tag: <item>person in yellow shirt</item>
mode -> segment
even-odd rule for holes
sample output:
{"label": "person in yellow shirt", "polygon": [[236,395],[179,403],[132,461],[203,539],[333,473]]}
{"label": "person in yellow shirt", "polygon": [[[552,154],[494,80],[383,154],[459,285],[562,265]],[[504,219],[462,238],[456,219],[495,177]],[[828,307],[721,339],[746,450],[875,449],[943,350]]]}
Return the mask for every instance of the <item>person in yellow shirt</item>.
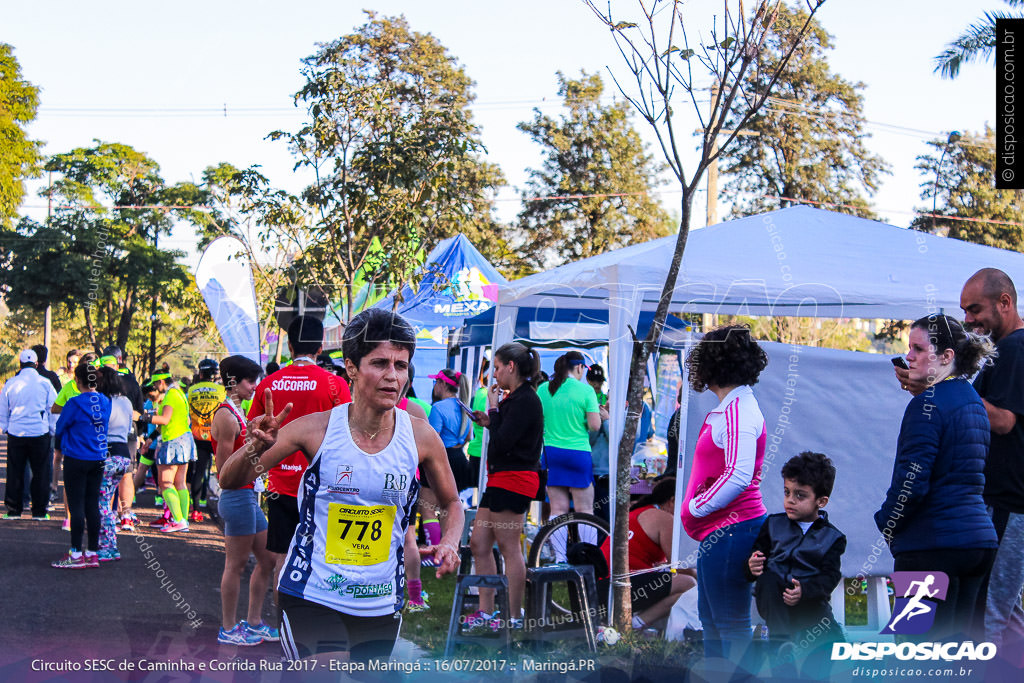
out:
{"label": "person in yellow shirt", "polygon": [[187,464],[196,459],[196,450],[190,427],[188,399],[168,373],[162,372],[153,375],[150,381],[156,392],[156,415],[142,414],[139,421],[143,423],[149,422],[159,427],[161,441],[156,458],[158,486],[172,518],[159,529],[165,533],[189,530],[186,512],[189,508],[190,498],[186,483]]}
{"label": "person in yellow shirt", "polygon": [[207,506],[207,494],[213,451],[211,432],[213,415],[226,396],[224,387],[215,381],[218,369],[218,363],[211,359],[203,359],[198,366],[199,381],[190,386],[187,393],[191,425],[191,429],[195,444],[197,459],[188,465],[186,477],[194,509],[189,516],[190,521],[201,522],[204,518],[201,509]]}

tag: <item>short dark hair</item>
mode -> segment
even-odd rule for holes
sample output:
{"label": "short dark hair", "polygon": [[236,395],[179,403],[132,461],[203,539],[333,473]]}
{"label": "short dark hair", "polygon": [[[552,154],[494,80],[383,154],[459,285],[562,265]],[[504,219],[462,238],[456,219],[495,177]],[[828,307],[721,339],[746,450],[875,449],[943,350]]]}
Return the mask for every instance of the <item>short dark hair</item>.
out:
{"label": "short dark hair", "polygon": [[748,327],[741,325],[726,325],[710,331],[703,337],[698,345],[691,350],[686,360],[691,385],[695,391],[701,392],[712,386],[724,387],[756,384],[760,374],[768,363],[767,355],[752,337]]}
{"label": "short dark hair", "polygon": [[825,454],[809,451],[805,451],[787,461],[780,471],[784,480],[792,480],[803,486],[810,486],[814,491],[816,497],[830,496],[833,489],[836,473],[836,469],[831,460]]}
{"label": "short dark hair", "polygon": [[98,366],[95,358],[86,362],[80,362],[74,371],[75,379],[83,386],[94,389],[101,393],[109,396],[123,393],[118,386],[112,386],[118,379],[117,371],[105,366]]}
{"label": "short dark hair", "polygon": [[116,358],[119,362],[123,360],[123,351],[119,346],[115,345],[108,345],[103,351],[101,355],[104,356],[112,356]]}
{"label": "short dark hair", "polygon": [[351,360],[358,369],[363,358],[383,343],[389,343],[407,350],[411,362],[416,346],[416,338],[414,329],[404,318],[397,314],[378,308],[370,308],[355,316],[345,328],[342,343],[344,359]]}
{"label": "short dark hair", "polygon": [[230,388],[242,380],[255,381],[261,373],[261,368],[259,364],[244,356],[240,355],[232,355],[221,360],[219,366],[221,379],[225,387]]}
{"label": "short dark hair", "polygon": [[38,344],[31,347],[32,350],[36,353],[37,357],[37,363],[41,366],[45,363],[48,357],[48,348],[42,344]]}
{"label": "short dark hair", "polygon": [[[269,361],[266,366],[266,371],[267,375],[269,375],[280,370],[280,365],[275,361]],[[222,377],[223,375],[223,369],[222,371]]]}
{"label": "short dark hair", "polygon": [[289,344],[295,354],[309,354],[317,352],[323,346],[324,330],[322,322],[313,316],[303,315],[297,317],[289,324],[287,332]]}

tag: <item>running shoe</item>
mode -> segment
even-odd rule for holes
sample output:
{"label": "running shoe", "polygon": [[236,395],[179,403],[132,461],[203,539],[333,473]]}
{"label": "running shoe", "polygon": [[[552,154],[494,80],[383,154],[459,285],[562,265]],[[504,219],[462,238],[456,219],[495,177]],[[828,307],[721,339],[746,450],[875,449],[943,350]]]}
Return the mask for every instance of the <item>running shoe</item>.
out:
{"label": "running shoe", "polygon": [[161,517],[149,523],[149,527],[162,527],[168,524],[172,521],[170,511],[165,509]]}
{"label": "running shoe", "polygon": [[10,513],[5,513],[2,518],[2,519],[7,520],[13,520],[20,519],[20,514],[18,515],[14,515]]}
{"label": "running shoe", "polygon": [[49,514],[45,514],[42,516],[33,516],[32,519],[34,521],[46,521],[50,519],[50,518]]}
{"label": "running shoe", "polygon": [[280,640],[279,631],[271,627],[262,621],[256,626],[248,624],[246,620],[242,620],[240,624],[248,635],[259,637],[264,641],[269,642],[276,642]]}
{"label": "running shoe", "polygon": [[248,633],[240,622],[230,630],[220,628],[217,639],[219,643],[240,646],[254,646],[264,642],[261,637]]}
{"label": "running shoe", "polygon": [[193,510],[189,517],[191,522],[204,522],[204,516],[202,512],[198,510]]}
{"label": "running shoe", "polygon": [[61,569],[82,569],[87,567],[85,556],[80,554],[77,558],[72,556],[72,555],[69,551],[65,556],[58,560],[51,563],[51,567]]}
{"label": "running shoe", "polygon": [[429,611],[430,608],[426,601],[416,602],[410,599],[407,603],[407,610],[410,612],[420,612]]}
{"label": "running shoe", "polygon": [[135,527],[134,523],[131,517],[126,516],[121,519],[120,525],[121,531],[134,531]]}
{"label": "running shoe", "polygon": [[104,562],[117,561],[121,559],[120,551],[109,549],[100,549],[98,553],[98,558],[99,562]]}
{"label": "running shoe", "polygon": [[159,495],[155,497],[154,504],[156,507],[160,507],[164,505],[163,497]]}
{"label": "running shoe", "polygon": [[99,557],[97,553],[85,553],[84,556],[85,568],[99,568]]}
{"label": "running shoe", "polygon": [[62,523],[62,527],[61,527],[63,531],[70,531],[70,519],[66,518],[65,518]]}
{"label": "running shoe", "polygon": [[164,533],[183,532],[189,530],[189,522],[182,520],[184,521],[178,522],[170,521],[160,528],[160,531]]}
{"label": "running shoe", "polygon": [[466,617],[465,616],[464,625],[468,630],[486,623],[492,619],[493,616],[481,610],[479,610]]}

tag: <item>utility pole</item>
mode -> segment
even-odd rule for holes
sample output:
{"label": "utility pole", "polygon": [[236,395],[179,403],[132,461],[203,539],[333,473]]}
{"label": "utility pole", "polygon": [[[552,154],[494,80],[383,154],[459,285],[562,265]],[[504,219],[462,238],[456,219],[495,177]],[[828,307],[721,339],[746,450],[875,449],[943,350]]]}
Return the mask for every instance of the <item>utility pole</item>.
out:
{"label": "utility pole", "polygon": [[[156,365],[156,340],[157,312],[159,293],[154,290],[150,317],[151,323],[149,358],[149,372],[150,376],[155,373]],[[154,250],[158,250],[158,236],[159,238],[158,228],[155,227],[154,242]]]}
{"label": "utility pole", "polygon": [[[45,310],[44,319],[44,345],[49,351],[51,346],[52,314],[52,306],[48,304]],[[48,191],[47,226],[49,227],[51,221],[52,211],[52,170],[48,174]]]}
{"label": "utility pole", "polygon": [[[719,173],[718,166],[718,159],[714,157],[707,169],[707,193],[706,216],[706,226],[718,224],[718,199],[719,195],[718,184]],[[702,135],[708,130],[713,130],[717,122],[716,100],[719,90],[717,82],[711,87],[710,112],[711,118],[707,129],[697,129],[696,133]],[[716,155],[719,150],[717,135],[712,141],[711,154]],[[759,132],[742,130],[738,134],[742,136],[758,136]],[[737,131],[729,129],[722,129],[720,133],[730,135]]]}

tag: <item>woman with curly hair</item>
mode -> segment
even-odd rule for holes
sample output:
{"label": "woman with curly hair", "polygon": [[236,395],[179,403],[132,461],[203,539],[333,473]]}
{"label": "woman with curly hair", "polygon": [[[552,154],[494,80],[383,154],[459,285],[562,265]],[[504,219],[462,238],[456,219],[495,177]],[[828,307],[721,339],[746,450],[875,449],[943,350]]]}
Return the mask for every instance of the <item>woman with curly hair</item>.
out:
{"label": "woman with curly hair", "polygon": [[765,421],[751,389],[767,364],[767,356],[744,326],[730,325],[711,330],[690,353],[686,361],[691,385],[697,391],[711,390],[721,401],[707,416],[700,430],[682,508],[682,523],[688,535],[701,543],[697,562],[698,608],[703,628],[705,657],[725,657],[737,662],[751,639],[750,592],[744,573],[745,562],[766,515],[759,488],[766,441]]}

